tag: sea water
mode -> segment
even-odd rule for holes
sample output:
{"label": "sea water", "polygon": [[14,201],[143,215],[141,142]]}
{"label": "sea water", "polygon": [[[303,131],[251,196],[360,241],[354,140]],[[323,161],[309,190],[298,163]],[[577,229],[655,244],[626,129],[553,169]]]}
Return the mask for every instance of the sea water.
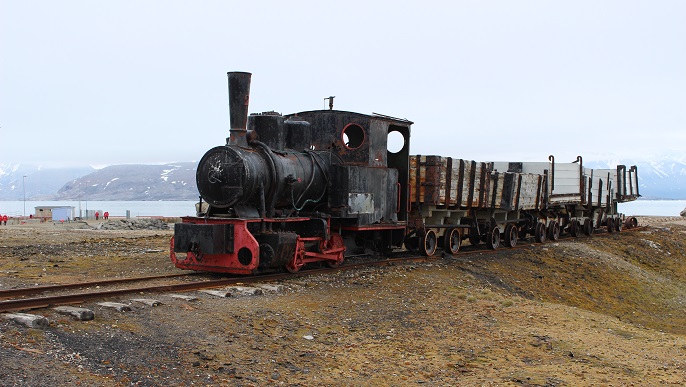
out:
{"label": "sea water", "polygon": [[[35,206],[72,206],[75,210],[75,216],[79,216],[79,212],[85,216],[86,210],[98,210],[101,216],[104,211],[108,211],[111,217],[125,217],[128,209],[131,217],[152,217],[156,216],[167,217],[195,216],[195,201],[62,201],[0,201],[0,215],[17,216],[35,214]],[[632,202],[619,204],[619,211],[627,215],[660,216],[679,216],[680,212],[686,208],[686,200],[637,200]]]}

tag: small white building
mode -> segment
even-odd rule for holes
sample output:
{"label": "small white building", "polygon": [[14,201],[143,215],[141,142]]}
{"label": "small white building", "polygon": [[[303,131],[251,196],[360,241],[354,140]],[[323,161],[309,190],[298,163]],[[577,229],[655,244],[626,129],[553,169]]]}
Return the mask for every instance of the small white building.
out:
{"label": "small white building", "polygon": [[69,221],[74,219],[74,206],[36,206],[34,218],[35,217],[45,220],[60,221]]}

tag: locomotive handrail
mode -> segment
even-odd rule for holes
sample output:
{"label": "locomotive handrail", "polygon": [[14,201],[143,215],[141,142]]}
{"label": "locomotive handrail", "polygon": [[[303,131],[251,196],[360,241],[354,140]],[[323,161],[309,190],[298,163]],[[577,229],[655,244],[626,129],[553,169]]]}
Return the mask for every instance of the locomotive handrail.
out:
{"label": "locomotive handrail", "polygon": [[555,160],[554,155],[549,155],[549,159],[551,162],[551,173],[550,190],[550,194],[552,195],[554,190],[555,174]]}
{"label": "locomotive handrail", "polygon": [[401,186],[400,182],[398,182],[396,183],[397,191],[397,202],[396,213],[400,213],[401,205]]}

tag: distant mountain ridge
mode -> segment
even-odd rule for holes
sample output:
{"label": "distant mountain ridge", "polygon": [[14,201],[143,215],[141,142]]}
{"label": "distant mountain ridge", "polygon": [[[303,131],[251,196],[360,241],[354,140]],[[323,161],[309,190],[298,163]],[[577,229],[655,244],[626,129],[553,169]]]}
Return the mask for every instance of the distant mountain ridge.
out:
{"label": "distant mountain ridge", "polygon": [[126,164],[114,165],[99,169],[87,167],[53,168],[48,169],[35,166],[0,164],[0,200],[23,200],[23,182],[26,182],[26,200],[77,200],[82,199],[91,200],[134,201],[157,200],[195,200],[199,196],[195,180],[196,162],[179,162],[166,164]]}
{"label": "distant mountain ridge", "polygon": [[95,171],[95,168],[88,166],[66,167],[58,167],[24,164],[4,164],[0,163],[0,200],[23,200],[25,194],[26,198],[32,200],[51,200],[58,190],[68,181],[79,178]]}
{"label": "distant mountain ridge", "polygon": [[134,201],[157,200],[194,200],[199,196],[195,180],[196,163],[190,162],[180,162],[171,164],[157,165],[114,165],[96,171],[67,183],[57,191],[54,200],[73,200],[86,197],[90,200],[113,200]]}
{"label": "distant mountain ridge", "polygon": [[645,161],[632,160],[612,161],[595,161],[586,163],[586,166],[593,168],[613,168],[619,164],[623,164],[628,167],[636,165],[638,169],[639,185],[639,192],[643,199],[686,199],[686,163],[684,158],[676,158],[664,158],[659,160]]}
{"label": "distant mountain ridge", "polygon": [[[110,166],[97,170],[91,167],[52,168],[14,164],[0,164],[0,200],[23,200],[23,182],[26,182],[26,200],[134,200],[138,201],[151,200],[197,200],[198,192],[195,177],[198,162],[179,162],[166,164],[123,164]],[[585,166],[593,168],[613,168],[620,163],[628,166],[637,165],[641,196],[646,199],[686,199],[686,154],[670,154],[650,161],[626,160],[586,161]]]}

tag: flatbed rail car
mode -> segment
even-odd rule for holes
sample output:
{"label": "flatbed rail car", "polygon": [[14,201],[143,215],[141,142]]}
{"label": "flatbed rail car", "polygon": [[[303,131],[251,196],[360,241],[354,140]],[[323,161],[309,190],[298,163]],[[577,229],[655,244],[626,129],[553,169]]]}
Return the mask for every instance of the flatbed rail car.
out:
{"label": "flatbed rail car", "polygon": [[484,242],[491,249],[499,247],[502,241],[505,246],[511,247],[517,245],[517,240],[532,235],[538,243],[548,239],[557,240],[563,231],[575,237],[583,233],[590,236],[596,228],[606,227],[609,232],[619,231],[624,220],[628,226],[636,226],[635,218],[625,219],[617,210],[617,203],[634,200],[639,196],[636,166],[627,169],[623,164],[614,169],[584,169],[581,157],[571,163],[556,163],[552,155],[547,162],[480,162],[437,156],[410,156],[410,211],[408,215],[408,233],[405,239],[405,246],[430,256],[441,246],[446,253],[458,252],[462,240],[468,239],[473,246]]}

